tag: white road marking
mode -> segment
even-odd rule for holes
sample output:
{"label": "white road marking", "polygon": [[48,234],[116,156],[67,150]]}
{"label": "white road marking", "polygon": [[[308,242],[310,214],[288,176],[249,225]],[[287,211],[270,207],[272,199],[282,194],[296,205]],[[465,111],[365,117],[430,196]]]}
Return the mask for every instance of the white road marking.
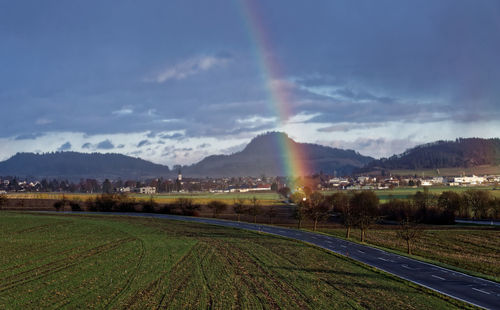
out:
{"label": "white road marking", "polygon": [[346,248],[346,246],[345,245],[341,245],[341,247]]}
{"label": "white road marking", "polygon": [[404,268],[411,270],[417,270],[414,268],[412,268],[405,264],[400,265]]}
{"label": "white road marking", "polygon": [[432,275],[432,277],[442,280],[446,280],[447,279],[434,275]]}
{"label": "white road marking", "polygon": [[365,254],[365,252],[360,250],[356,250],[359,252]]}
{"label": "white road marking", "polygon": [[378,257],[378,259],[389,262],[394,263],[395,263],[395,261],[390,259],[386,259],[381,257]]}
{"label": "white road marking", "polygon": [[472,289],[480,292],[486,294],[490,295],[490,293],[480,289],[474,288],[472,288]]}
{"label": "white road marking", "polygon": [[386,259],[382,257],[377,257],[377,258],[386,262],[389,262],[394,263],[396,262],[391,259]]}

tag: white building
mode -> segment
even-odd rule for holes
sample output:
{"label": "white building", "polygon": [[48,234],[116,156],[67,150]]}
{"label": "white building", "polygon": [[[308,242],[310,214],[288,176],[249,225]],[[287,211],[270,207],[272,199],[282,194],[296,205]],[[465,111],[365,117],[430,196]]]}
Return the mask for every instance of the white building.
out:
{"label": "white building", "polygon": [[454,184],[463,185],[477,185],[481,184],[485,182],[485,178],[484,177],[480,177],[473,175],[471,176],[473,177],[455,177],[453,181]]}
{"label": "white building", "polygon": [[422,180],[421,182],[421,186],[432,186],[432,184],[433,184],[431,180]]}
{"label": "white building", "polygon": [[156,189],[157,188],[148,186],[146,187],[140,187],[139,189],[139,193],[144,194],[151,195],[156,193]]}
{"label": "white building", "polygon": [[430,182],[433,184],[443,184],[444,182],[444,178],[442,177],[433,177]]}
{"label": "white building", "polygon": [[357,179],[358,182],[361,183],[365,183],[369,181],[371,179],[367,176],[359,176]]}

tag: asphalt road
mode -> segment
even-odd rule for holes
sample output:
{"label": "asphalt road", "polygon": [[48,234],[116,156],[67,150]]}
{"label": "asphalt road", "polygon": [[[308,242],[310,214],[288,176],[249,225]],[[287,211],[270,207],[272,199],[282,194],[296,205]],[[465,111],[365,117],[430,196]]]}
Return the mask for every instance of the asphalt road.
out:
{"label": "asphalt road", "polygon": [[455,222],[457,223],[474,224],[481,225],[496,226],[500,226],[500,221],[486,220],[464,220],[456,219]]}
{"label": "asphalt road", "polygon": [[500,284],[454,271],[368,246],[321,234],[310,232],[273,226],[206,218],[180,216],[163,214],[135,213],[112,213],[116,215],[141,216],[202,223],[237,228],[266,233],[303,241],[351,258],[417,284],[449,296],[486,309],[500,309]]}

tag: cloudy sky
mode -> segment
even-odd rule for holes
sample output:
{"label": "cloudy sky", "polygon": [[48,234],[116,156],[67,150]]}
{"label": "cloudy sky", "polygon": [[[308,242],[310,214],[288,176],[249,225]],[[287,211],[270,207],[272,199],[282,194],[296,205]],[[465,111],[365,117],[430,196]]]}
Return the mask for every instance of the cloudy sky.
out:
{"label": "cloudy sky", "polygon": [[[500,0],[351,1],[234,1],[204,0],[154,1],[17,1],[0,0],[0,161],[20,151],[41,152],[67,150],[86,152],[118,152],[170,165],[192,163],[210,154],[237,152],[257,134],[273,130],[283,130],[296,140],[352,149],[375,157],[388,156],[420,143],[459,137],[499,137],[500,130]],[[275,92],[286,93],[284,102],[275,102]],[[278,106],[288,113],[278,113]]]}

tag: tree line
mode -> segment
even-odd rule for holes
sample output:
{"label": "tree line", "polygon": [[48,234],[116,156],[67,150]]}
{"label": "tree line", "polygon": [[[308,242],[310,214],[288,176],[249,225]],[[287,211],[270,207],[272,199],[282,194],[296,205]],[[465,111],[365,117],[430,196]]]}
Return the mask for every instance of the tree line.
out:
{"label": "tree line", "polygon": [[[359,228],[361,242],[365,242],[367,232],[376,222],[386,222],[398,225],[398,236],[407,243],[407,251],[411,254],[411,245],[420,235],[423,229],[423,224],[453,224],[456,217],[477,219],[494,218],[500,218],[500,199],[492,196],[490,192],[485,190],[467,190],[463,192],[445,191],[438,195],[433,195],[425,188],[406,199],[390,199],[386,202],[381,204],[379,198],[374,192],[369,190],[348,192],[342,191],[336,192],[330,195],[325,195],[320,192],[293,192],[289,197],[292,204],[291,216],[297,221],[297,228],[301,229],[305,220],[311,220],[315,232],[319,223],[330,220],[340,222],[345,228],[345,237],[349,239],[353,228]],[[146,200],[139,200],[125,194],[102,194],[88,198],[85,202],[71,201],[64,198],[54,203],[55,210],[64,210],[68,207],[73,211],[83,210],[105,212],[152,212],[192,216],[199,216],[202,205],[197,203],[192,198],[178,198],[172,203],[161,205],[154,201],[153,196]],[[231,207],[239,222],[242,215],[249,215],[255,224],[259,215],[267,216],[271,225],[278,216],[276,206],[267,206],[263,207],[257,197],[249,199],[234,199],[232,205],[222,201],[216,200],[209,201],[205,206],[215,219]]]}

